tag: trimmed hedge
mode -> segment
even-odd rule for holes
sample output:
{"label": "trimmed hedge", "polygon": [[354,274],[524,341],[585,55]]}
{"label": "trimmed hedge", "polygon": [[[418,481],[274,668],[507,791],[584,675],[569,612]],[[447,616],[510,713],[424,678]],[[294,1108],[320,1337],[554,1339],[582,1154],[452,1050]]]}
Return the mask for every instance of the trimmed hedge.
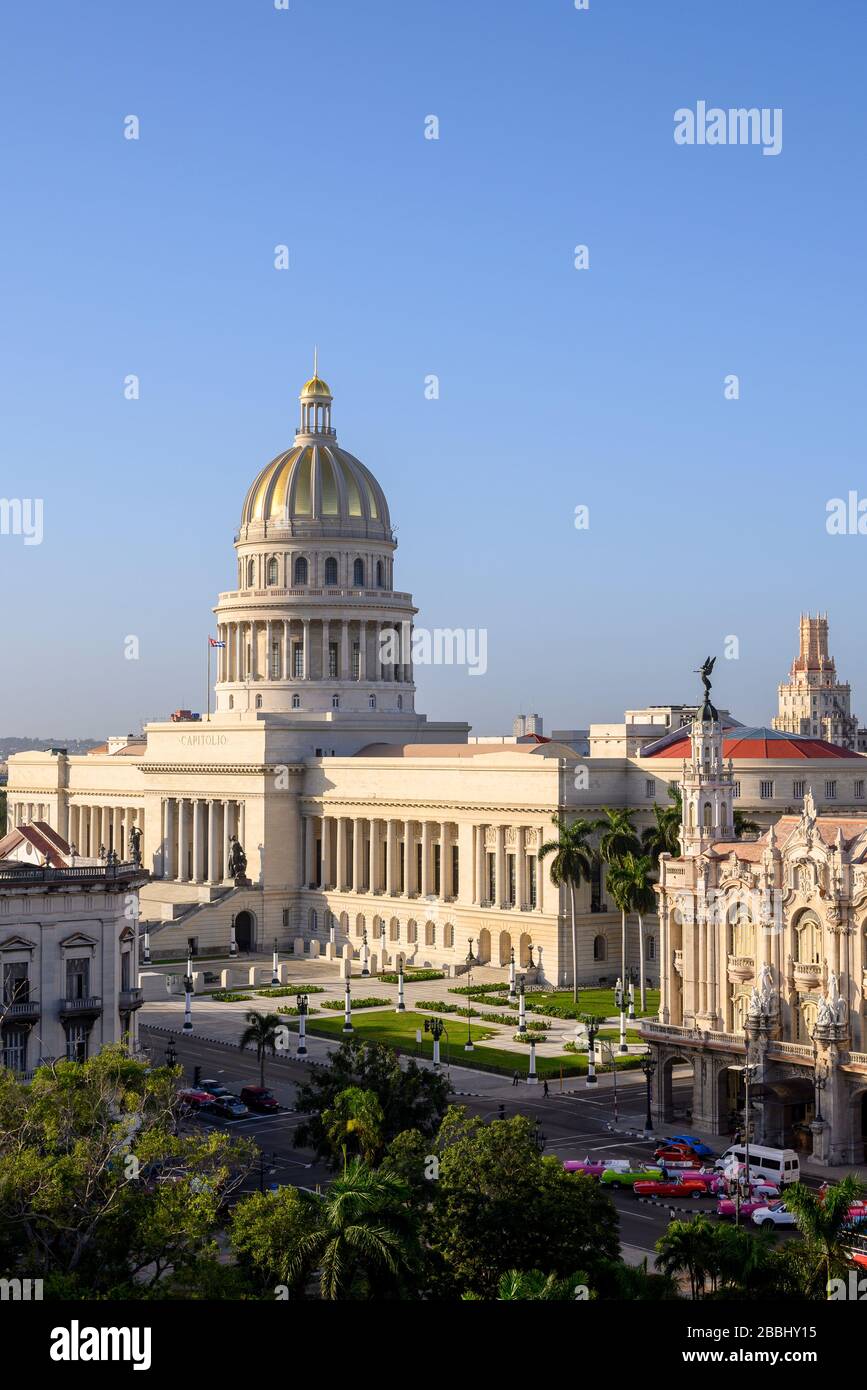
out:
{"label": "trimmed hedge", "polygon": [[[378,997],[351,997],[352,1010],[376,1007],[389,1007],[390,1001]],[[345,999],[321,1000],[323,1008],[337,1011],[343,1011],[345,1007]]]}
{"label": "trimmed hedge", "polygon": [[254,996],[250,993],[227,990],[216,990],[210,996],[211,999],[218,1002],[232,1002],[251,1001]]}
{"label": "trimmed hedge", "polygon": [[[420,982],[432,980],[440,980],[445,978],[444,972],[431,969],[421,969],[417,970],[405,970],[404,975],[404,983]],[[396,985],[399,981],[398,975],[395,971],[381,974],[378,978],[383,982]]]}

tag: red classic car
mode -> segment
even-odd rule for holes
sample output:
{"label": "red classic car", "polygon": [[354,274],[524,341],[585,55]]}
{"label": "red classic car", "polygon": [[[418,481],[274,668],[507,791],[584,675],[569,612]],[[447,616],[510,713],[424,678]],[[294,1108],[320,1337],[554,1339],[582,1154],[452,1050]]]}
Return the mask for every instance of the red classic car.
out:
{"label": "red classic car", "polygon": [[633,1189],[638,1196],[678,1197],[689,1197],[697,1199],[708,1194],[704,1183],[691,1180],[690,1174],[686,1173],[681,1177],[668,1179],[640,1181],[634,1184]]}

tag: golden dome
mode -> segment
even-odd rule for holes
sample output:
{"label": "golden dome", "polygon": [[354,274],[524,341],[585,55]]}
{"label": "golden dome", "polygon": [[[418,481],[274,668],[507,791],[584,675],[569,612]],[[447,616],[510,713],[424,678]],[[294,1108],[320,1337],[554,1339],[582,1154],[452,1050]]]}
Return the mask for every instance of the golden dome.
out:
{"label": "golden dome", "polygon": [[332,398],[332,394],[327,383],[317,375],[315,375],[305,383],[300,394],[301,398],[313,396]]}
{"label": "golden dome", "polygon": [[241,528],[268,523],[269,530],[284,525],[294,533],[342,535],[391,539],[391,525],[387,501],[379,484],[370,471],[355,457],[330,441],[298,444],[273,459],[261,470],[248,491],[242,509]]}

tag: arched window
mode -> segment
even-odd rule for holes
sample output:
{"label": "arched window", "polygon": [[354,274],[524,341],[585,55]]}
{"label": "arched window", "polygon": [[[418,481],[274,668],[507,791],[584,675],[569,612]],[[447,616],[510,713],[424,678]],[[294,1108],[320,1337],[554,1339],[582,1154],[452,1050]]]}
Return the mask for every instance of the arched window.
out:
{"label": "arched window", "polygon": [[255,581],[255,562],[253,559],[249,559],[247,563],[247,588],[253,588]]}
{"label": "arched window", "polygon": [[594,938],[593,949],[593,960],[599,962],[604,962],[607,958],[607,943],[603,935],[598,935]]}
{"label": "arched window", "polygon": [[353,585],[359,587],[363,587],[365,582],[364,575],[364,563],[362,559],[358,558],[354,561],[353,572]]}
{"label": "arched window", "polygon": [[712,830],[712,807],[710,802],[705,802],[703,810],[703,824],[705,830]]}
{"label": "arched window", "polygon": [[409,919],[407,926],[407,942],[413,944],[417,942],[418,937],[417,922],[413,919]]}
{"label": "arched window", "polygon": [[376,709],[376,695],[372,693],[369,697],[369,707],[372,711]]}
{"label": "arched window", "polygon": [[229,708],[233,710],[234,704],[234,699],[233,695],[229,695]]}
{"label": "arched window", "polygon": [[355,934],[358,939],[363,938],[365,927],[365,919],[363,914],[358,914],[356,917]]}
{"label": "arched window", "polygon": [[811,913],[806,913],[798,921],[795,934],[796,956],[796,962],[803,964],[821,964],[821,946],[822,934],[821,925],[815,916]]}
{"label": "arched window", "polygon": [[403,697],[400,695],[398,695],[397,700],[397,706],[398,710],[403,710]]}
{"label": "arched window", "polygon": [[262,708],[262,697],[261,693],[256,695],[255,705],[257,709]]}
{"label": "arched window", "polygon": [[292,696],[292,709],[299,709],[301,704],[300,695],[295,692]]}
{"label": "arched window", "polygon": [[278,562],[275,557],[271,557],[268,562],[267,571],[267,584],[274,587],[278,582]]}
{"label": "arched window", "polygon": [[332,709],[339,709],[339,695],[335,693],[332,697]]}
{"label": "arched window", "polygon": [[332,557],[328,557],[325,562],[324,583],[326,587],[336,587],[338,584],[338,563],[336,558]]}
{"label": "arched window", "polygon": [[450,923],[446,923],[444,929],[444,946],[450,949],[454,947],[454,926]]}
{"label": "arched window", "polygon": [[382,589],[384,582],[384,577],[383,564],[381,560],[378,560],[376,566],[376,586]]}
{"label": "arched window", "polygon": [[294,582],[295,586],[302,586],[308,584],[308,562],[305,557],[301,556],[295,558],[294,567]]}
{"label": "arched window", "polygon": [[396,942],[400,941],[400,926],[399,919],[393,917],[390,921],[389,937],[391,941]]}
{"label": "arched window", "polygon": [[436,943],[436,928],[434,922],[428,921],[425,925],[425,944],[429,946],[434,946]]}

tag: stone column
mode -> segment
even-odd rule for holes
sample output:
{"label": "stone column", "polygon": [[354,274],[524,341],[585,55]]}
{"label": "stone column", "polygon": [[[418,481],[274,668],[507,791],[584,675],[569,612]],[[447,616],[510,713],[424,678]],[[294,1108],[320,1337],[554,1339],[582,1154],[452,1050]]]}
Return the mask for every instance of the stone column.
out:
{"label": "stone column", "polygon": [[366,620],[360,620],[359,627],[359,680],[362,681],[366,680],[367,664],[366,645],[367,647],[367,624]]}
{"label": "stone column", "polygon": [[518,909],[523,909],[527,902],[527,866],[526,827],[518,827],[516,839],[516,898]]}
{"label": "stone column", "polygon": [[413,821],[408,819],[404,823],[404,894],[409,897],[416,889],[415,876],[415,850],[413,832]]}
{"label": "stone column", "polygon": [[178,800],[178,856],[176,877],[178,882],[186,882],[188,873],[187,839],[188,835],[188,801],[182,798]]}
{"label": "stone column", "polygon": [[351,675],[349,645],[349,623],[344,618],[341,622],[341,644],[340,659],[338,675],[341,680],[349,680]]}
{"label": "stone column", "polygon": [[379,890],[379,862],[380,824],[378,819],[371,818],[369,822],[368,871],[367,881],[370,894],[376,894]]}
{"label": "stone column", "polygon": [[212,884],[219,882],[217,816],[218,802],[210,800],[205,803],[207,818],[207,881]]}
{"label": "stone column", "polygon": [[117,854],[119,858],[123,857],[121,851],[121,826],[122,808],[114,807],[111,813],[111,848]]}
{"label": "stone column", "polygon": [[321,626],[322,630],[321,651],[321,679],[326,680],[330,680],[330,623],[328,619],[324,618]]}
{"label": "stone column", "polygon": [[321,862],[320,887],[327,890],[332,884],[332,842],[333,822],[332,818],[322,814],[322,839]]}
{"label": "stone column", "polygon": [[162,878],[167,879],[174,877],[176,870],[175,858],[176,852],[176,805],[173,798],[167,798],[164,802],[163,821],[163,833],[164,841],[162,871]]}
{"label": "stone column", "polygon": [[484,866],[485,855],[484,848],[484,826],[478,825],[473,828],[474,858],[473,868],[474,878],[474,901],[479,907],[485,899]]}
{"label": "stone column", "polygon": [[451,889],[451,850],[450,827],[448,822],[442,821],[440,828],[440,898],[445,901],[452,896]]}
{"label": "stone column", "polygon": [[340,816],[336,818],[337,838],[337,857],[335,886],[338,890],[343,891],[347,886],[347,817]]}
{"label": "stone column", "polygon": [[385,890],[387,895],[394,896],[397,891],[397,871],[398,865],[397,842],[397,822],[391,818],[387,821],[386,858],[386,881]]}
{"label": "stone column", "polygon": [[238,803],[238,827],[237,834],[242,846],[246,849],[246,826],[245,803],[242,801]]}
{"label": "stone column", "polygon": [[422,897],[429,897],[432,892],[432,826],[431,822],[424,820],[422,826],[421,843],[422,847],[421,864],[421,884],[420,889]]}
{"label": "stone column", "polygon": [[495,907],[501,907],[506,899],[505,867],[505,827],[499,825],[496,830],[495,873]]}
{"label": "stone column", "polygon": [[203,880],[204,839],[203,812],[203,803],[198,797],[192,800],[193,863],[193,881],[200,884]]}
{"label": "stone column", "polygon": [[364,820],[356,817],[353,822],[353,875],[352,886],[355,893],[359,893],[365,890],[364,873]]}
{"label": "stone column", "polygon": [[302,665],[302,677],[305,681],[309,680],[311,676],[310,659],[310,618],[302,618],[303,634]]}

